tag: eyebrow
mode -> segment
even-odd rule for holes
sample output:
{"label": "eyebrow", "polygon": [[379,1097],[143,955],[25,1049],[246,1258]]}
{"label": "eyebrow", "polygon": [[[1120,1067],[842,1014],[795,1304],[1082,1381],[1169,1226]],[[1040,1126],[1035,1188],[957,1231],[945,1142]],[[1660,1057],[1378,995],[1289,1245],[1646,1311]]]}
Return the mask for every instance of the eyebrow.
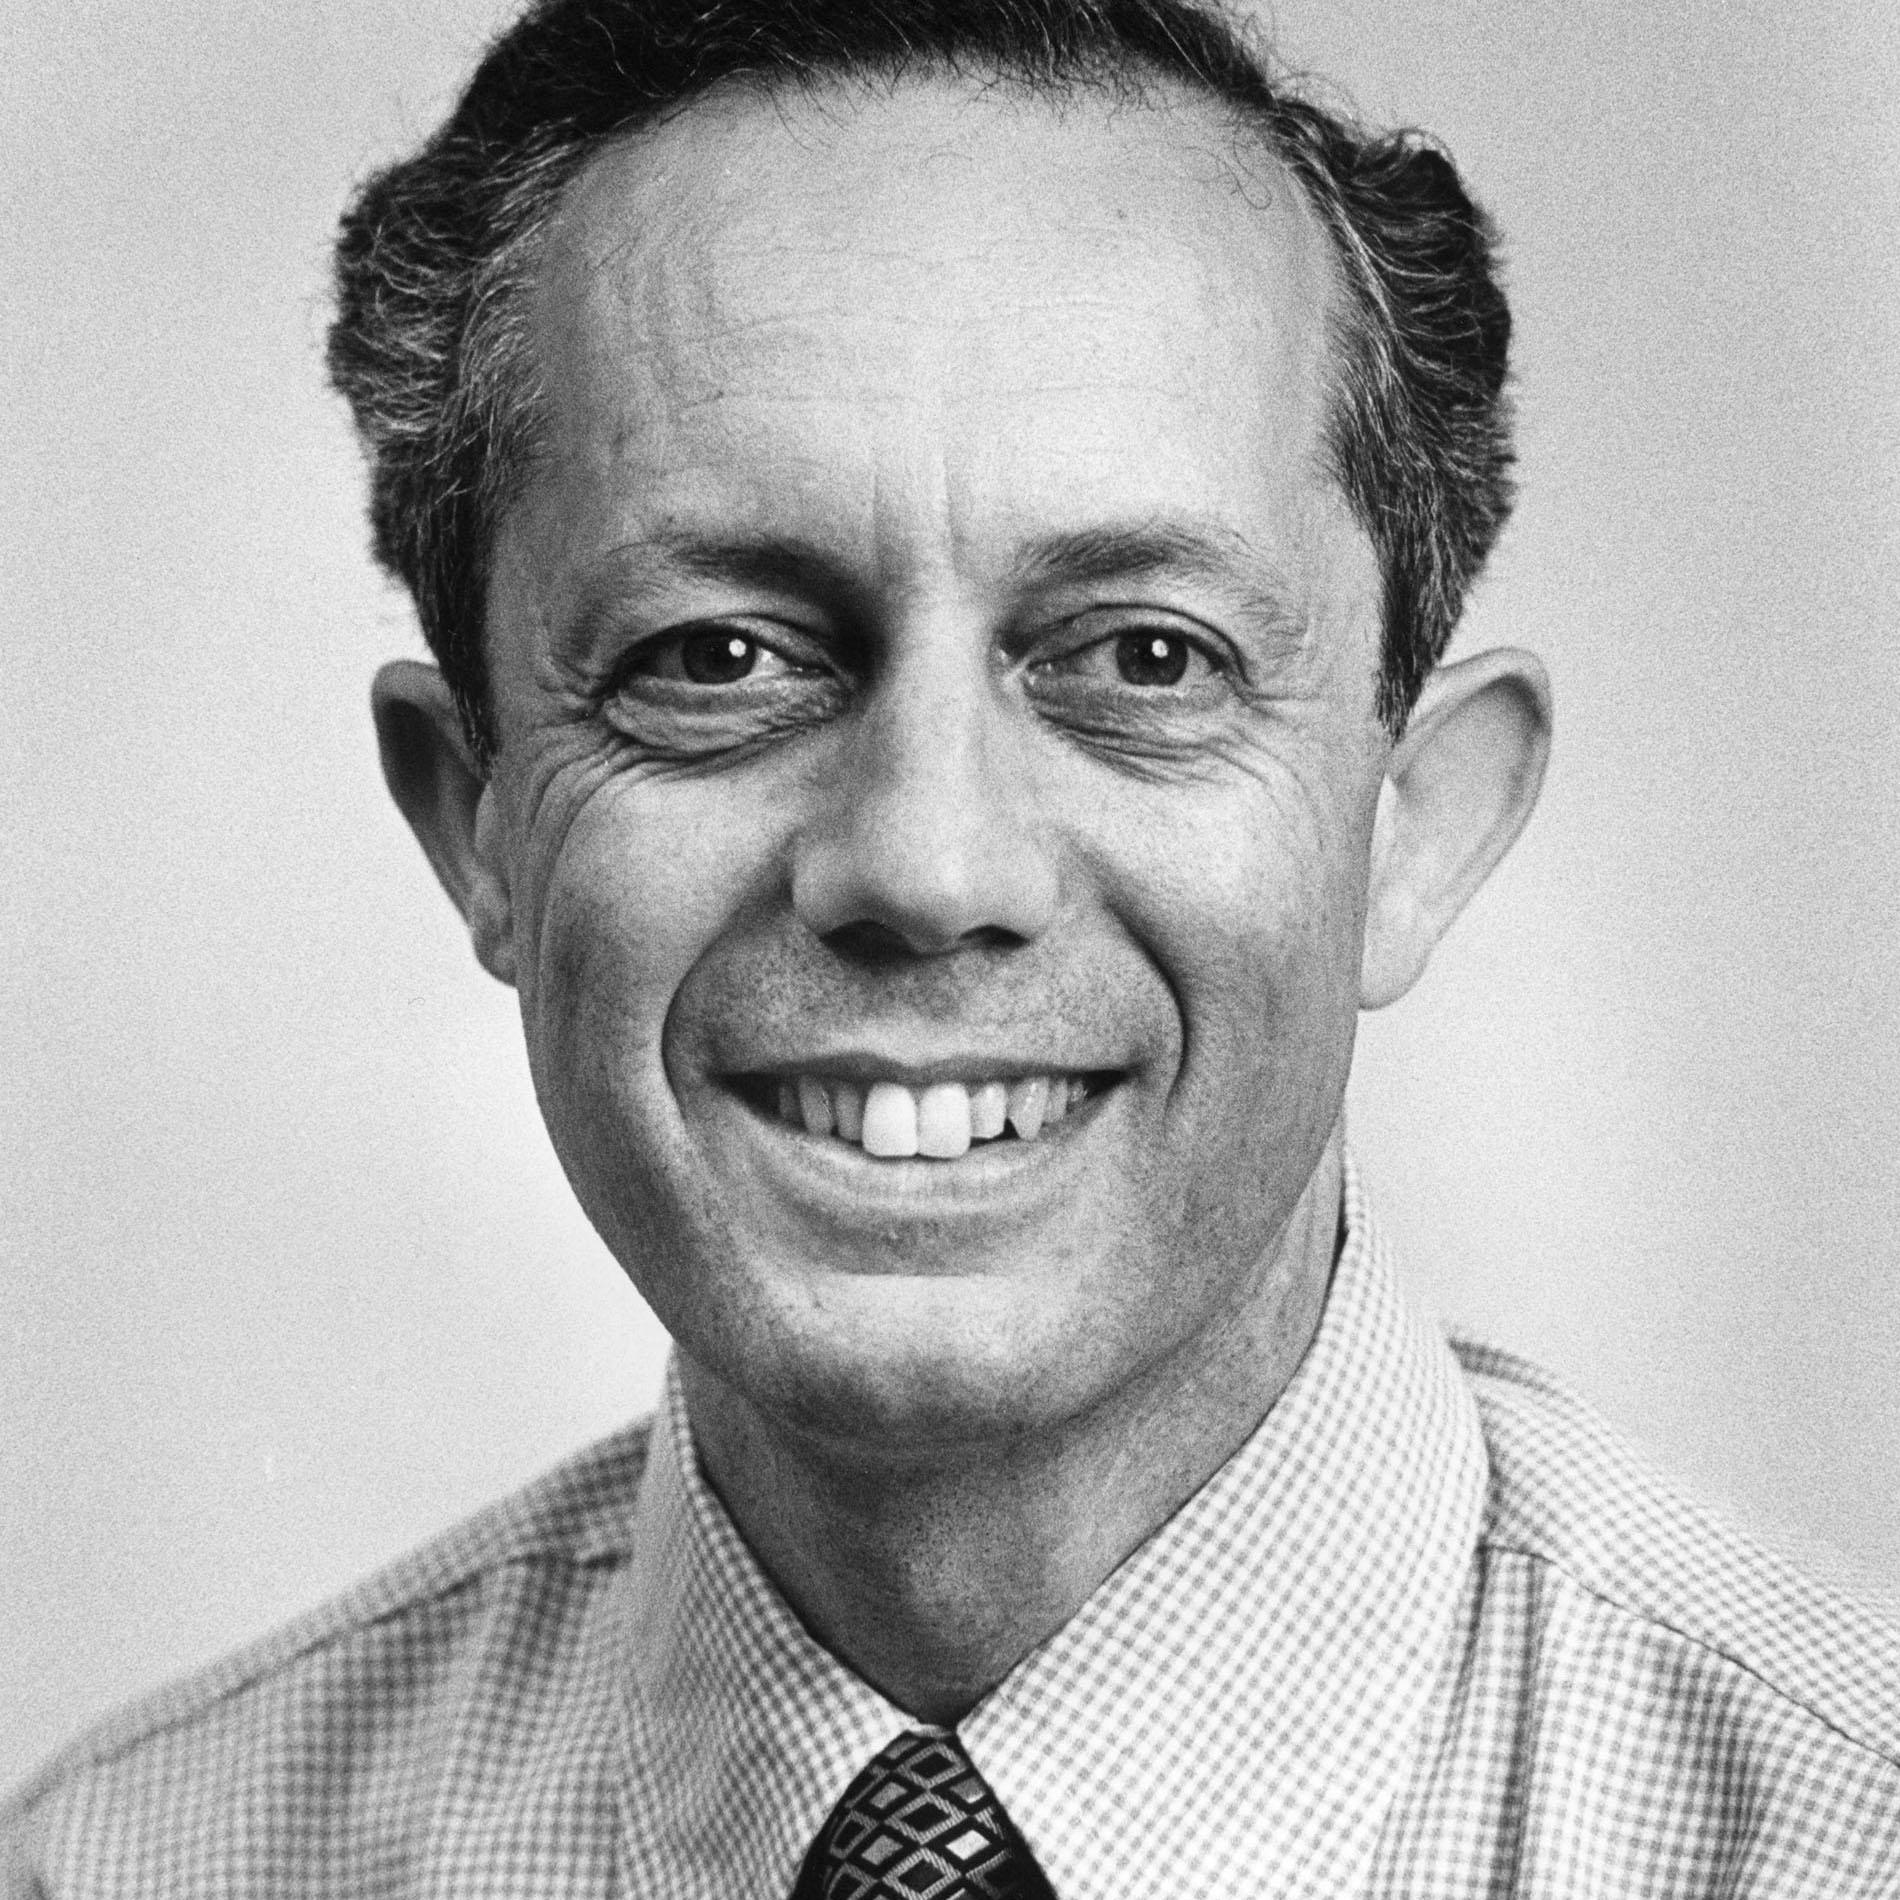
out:
{"label": "eyebrow", "polygon": [[1304,623],[1295,605],[1295,592],[1275,567],[1235,529],[1162,520],[1086,529],[1047,537],[1031,545],[1018,565],[1018,577],[1034,585],[1077,585],[1157,577],[1190,579],[1214,587],[1254,619],[1293,633]]}
{"label": "eyebrow", "polygon": [[1171,573],[1212,581],[1231,581],[1235,571],[1259,564],[1242,537],[1230,530],[1204,529],[1168,522],[1149,522],[1136,525],[1092,528],[1047,537],[1033,544],[1017,567],[1020,577],[1036,582],[1060,584]]}
{"label": "eyebrow", "polygon": [[857,590],[838,561],[813,543],[798,538],[776,535],[719,536],[680,530],[662,530],[637,545],[655,568],[694,578],[731,581],[788,591],[836,593]]}

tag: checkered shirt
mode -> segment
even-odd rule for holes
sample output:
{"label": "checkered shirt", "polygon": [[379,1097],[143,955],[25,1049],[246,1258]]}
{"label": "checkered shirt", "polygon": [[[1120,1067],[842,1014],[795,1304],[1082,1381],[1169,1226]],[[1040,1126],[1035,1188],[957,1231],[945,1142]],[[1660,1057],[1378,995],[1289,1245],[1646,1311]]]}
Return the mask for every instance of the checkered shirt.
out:
{"label": "checkered shirt", "polygon": [[[959,1737],[1063,1900],[1213,1900],[1213,1896],[1773,1900],[1900,1898],[1900,1634],[1867,1607],[1809,1582],[1667,1488],[1550,1379],[1507,1354],[1445,1341],[1406,1315],[1355,1175],[1348,1171],[1346,1239],[1320,1331],[1297,1375],[1255,1437],[960,1724]],[[528,1899],[768,1900],[789,1894],[807,1847],[858,1770],[913,1722],[808,1637],[700,1478],[676,1382],[654,1423],[619,1434],[342,1598],[84,1738],[0,1811],[0,1896]]]}

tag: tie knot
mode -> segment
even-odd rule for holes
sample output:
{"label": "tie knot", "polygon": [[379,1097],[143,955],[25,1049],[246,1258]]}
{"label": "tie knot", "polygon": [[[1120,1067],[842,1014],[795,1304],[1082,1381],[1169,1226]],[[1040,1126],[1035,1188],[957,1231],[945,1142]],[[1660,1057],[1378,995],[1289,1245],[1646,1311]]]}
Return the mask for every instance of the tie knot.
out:
{"label": "tie knot", "polygon": [[795,1890],[794,1900],[1054,1900],[1050,1889],[998,1801],[952,1733],[917,1730],[905,1733],[879,1754],[850,1784],[814,1843]]}

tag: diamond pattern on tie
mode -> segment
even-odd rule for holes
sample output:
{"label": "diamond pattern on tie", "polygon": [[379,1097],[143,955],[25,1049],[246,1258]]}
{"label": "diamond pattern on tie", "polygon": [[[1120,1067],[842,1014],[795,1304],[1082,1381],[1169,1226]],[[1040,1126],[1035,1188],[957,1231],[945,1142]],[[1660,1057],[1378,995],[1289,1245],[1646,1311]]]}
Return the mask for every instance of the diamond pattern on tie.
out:
{"label": "diamond pattern on tie", "polygon": [[793,1900],[1054,1900],[1027,1847],[953,1734],[907,1731],[874,1759],[849,1786],[809,1852]]}

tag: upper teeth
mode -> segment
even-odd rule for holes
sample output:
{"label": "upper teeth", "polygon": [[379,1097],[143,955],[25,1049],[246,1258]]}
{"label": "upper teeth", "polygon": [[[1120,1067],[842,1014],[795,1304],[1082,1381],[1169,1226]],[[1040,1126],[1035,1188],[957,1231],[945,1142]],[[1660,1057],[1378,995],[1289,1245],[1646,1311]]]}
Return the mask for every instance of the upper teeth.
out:
{"label": "upper teeth", "polygon": [[1046,1124],[1058,1121],[1087,1091],[1082,1076],[1043,1074],[1008,1080],[938,1082],[916,1089],[888,1080],[865,1084],[806,1075],[781,1079],[777,1090],[780,1117],[818,1135],[835,1135],[878,1157],[958,1158],[976,1141],[995,1139],[1010,1126],[1022,1140],[1034,1140]]}

